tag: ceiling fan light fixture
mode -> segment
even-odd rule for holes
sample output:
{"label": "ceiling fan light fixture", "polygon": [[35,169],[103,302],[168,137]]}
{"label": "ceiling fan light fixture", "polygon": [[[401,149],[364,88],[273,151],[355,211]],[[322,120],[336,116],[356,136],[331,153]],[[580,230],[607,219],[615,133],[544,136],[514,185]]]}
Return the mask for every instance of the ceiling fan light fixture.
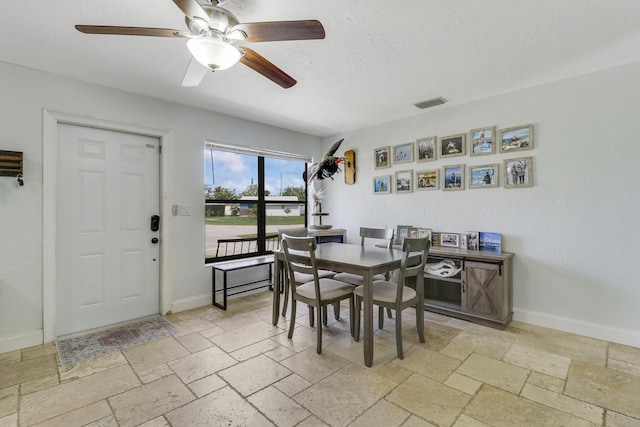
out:
{"label": "ceiling fan light fixture", "polygon": [[187,47],[195,59],[203,65],[215,71],[227,69],[236,64],[241,58],[242,54],[235,46],[220,40],[212,38],[192,38],[187,41]]}

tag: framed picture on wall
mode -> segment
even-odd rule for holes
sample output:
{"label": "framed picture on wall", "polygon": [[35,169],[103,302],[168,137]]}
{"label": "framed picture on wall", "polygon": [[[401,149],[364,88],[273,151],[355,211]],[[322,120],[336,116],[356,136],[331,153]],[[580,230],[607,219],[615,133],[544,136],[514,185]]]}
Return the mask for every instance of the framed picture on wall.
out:
{"label": "framed picture on wall", "polygon": [[449,191],[464,190],[464,165],[452,165],[448,166],[443,166],[443,191]]}
{"label": "framed picture on wall", "polygon": [[435,136],[417,139],[416,142],[416,158],[417,162],[423,162],[436,160],[437,156],[437,137]]}
{"label": "framed picture on wall", "polygon": [[533,186],[533,166],[532,157],[525,157],[521,158],[508,159],[504,160],[504,188],[512,188],[529,187]]}
{"label": "framed picture on wall", "polygon": [[393,163],[396,164],[414,162],[414,143],[412,142],[407,144],[397,145],[393,147]]}
{"label": "framed picture on wall", "polygon": [[405,170],[401,171],[396,171],[395,173],[396,189],[396,193],[405,193],[412,192],[413,170]]}
{"label": "framed picture on wall", "polygon": [[436,170],[423,170],[415,172],[415,186],[416,190],[437,190],[439,187],[439,182],[438,178],[439,172],[436,168]]}
{"label": "framed picture on wall", "polygon": [[432,230],[431,237],[431,245],[434,246],[440,246],[440,232],[433,232]]}
{"label": "framed picture on wall", "polygon": [[530,150],[534,148],[534,142],[533,125],[529,124],[503,129],[500,130],[500,152],[510,152],[524,150]]}
{"label": "framed picture on wall", "polygon": [[391,178],[390,174],[385,176],[379,176],[373,178],[373,190],[374,194],[389,194],[391,191]]}
{"label": "framed picture on wall", "polygon": [[496,151],[495,145],[496,135],[496,126],[489,126],[482,128],[474,129],[470,131],[470,156],[476,156],[494,154]]}
{"label": "framed picture on wall", "polygon": [[469,187],[470,189],[481,188],[490,188],[498,186],[498,164],[489,164],[491,165],[473,166],[468,166]]}
{"label": "framed picture on wall", "polygon": [[382,147],[374,149],[374,155],[375,169],[386,168],[390,167],[390,146],[385,146],[387,147]]}
{"label": "framed picture on wall", "polygon": [[441,158],[457,156],[461,156],[466,154],[466,134],[459,134],[440,138],[440,156]]}

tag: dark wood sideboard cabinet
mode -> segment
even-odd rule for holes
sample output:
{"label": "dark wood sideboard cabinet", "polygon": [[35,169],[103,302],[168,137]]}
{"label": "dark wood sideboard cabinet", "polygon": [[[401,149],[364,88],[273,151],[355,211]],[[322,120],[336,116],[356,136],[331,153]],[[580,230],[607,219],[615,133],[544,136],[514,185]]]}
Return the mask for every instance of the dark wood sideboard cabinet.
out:
{"label": "dark wood sideboard cabinet", "polygon": [[442,277],[425,273],[424,279],[425,293],[424,306],[425,310],[463,319],[495,328],[504,329],[512,319],[513,313],[512,253],[503,252],[497,253],[486,251],[475,251],[435,246],[429,252],[428,264],[434,264],[446,260],[454,263],[461,270],[456,274],[450,277]]}

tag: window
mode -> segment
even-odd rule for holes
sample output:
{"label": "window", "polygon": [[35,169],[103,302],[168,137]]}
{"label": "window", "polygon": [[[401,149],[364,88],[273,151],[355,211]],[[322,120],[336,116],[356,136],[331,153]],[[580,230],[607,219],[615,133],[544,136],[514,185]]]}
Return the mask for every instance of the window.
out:
{"label": "window", "polygon": [[212,262],[270,253],[277,245],[278,229],[290,227],[301,227],[307,225],[306,204],[307,187],[303,177],[308,159],[295,155],[208,142],[205,146],[205,262]]}

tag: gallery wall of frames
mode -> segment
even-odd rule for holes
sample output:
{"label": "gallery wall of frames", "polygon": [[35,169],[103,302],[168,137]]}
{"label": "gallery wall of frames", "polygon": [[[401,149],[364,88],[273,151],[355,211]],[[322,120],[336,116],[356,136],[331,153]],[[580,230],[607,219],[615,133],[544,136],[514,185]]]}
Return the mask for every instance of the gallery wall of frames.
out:
{"label": "gallery wall of frames", "polygon": [[[534,124],[526,124],[497,130],[496,125],[473,129],[468,132],[438,137],[434,136],[423,137],[411,142],[398,145],[378,147],[374,149],[375,170],[381,169],[380,175],[373,177],[373,194],[408,193],[416,191],[459,191],[467,189],[512,188],[533,187],[533,156],[522,156],[520,152],[534,149]],[[484,156],[497,154],[505,155],[500,163],[492,163],[480,165],[467,165],[462,163],[465,156]],[[441,167],[430,167],[436,160],[445,160]],[[393,173],[383,174],[382,169],[391,168]],[[521,155],[514,156],[510,155],[517,152]]]}

